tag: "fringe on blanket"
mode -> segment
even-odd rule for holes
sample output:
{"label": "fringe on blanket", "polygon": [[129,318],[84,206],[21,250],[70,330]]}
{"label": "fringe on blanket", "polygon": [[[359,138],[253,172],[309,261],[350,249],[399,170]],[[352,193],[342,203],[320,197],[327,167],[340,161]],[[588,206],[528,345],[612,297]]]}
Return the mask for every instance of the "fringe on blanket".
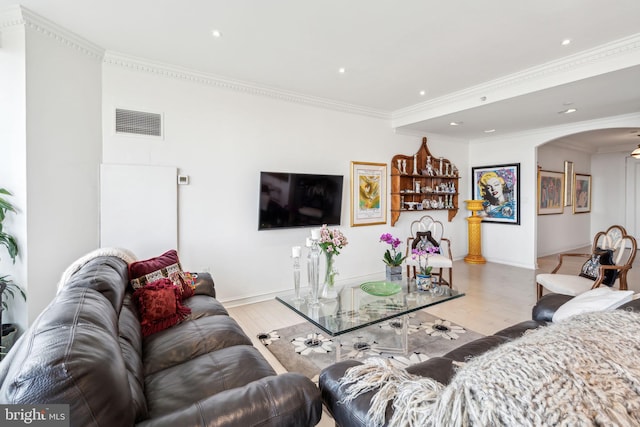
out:
{"label": "fringe on blanket", "polygon": [[372,426],[378,427],[384,425],[386,409],[389,401],[393,401],[394,413],[389,425],[408,426],[415,426],[424,425],[424,421],[430,412],[429,408],[438,396],[444,386],[434,380],[410,374],[403,369],[395,367],[387,358],[369,358],[361,365],[350,368],[340,380],[341,385],[347,386],[346,393],[341,403],[349,402],[361,394],[378,389],[371,402],[367,415]]}
{"label": "fringe on blanket", "polygon": [[347,370],[342,380],[345,396],[342,401],[347,402],[369,391],[375,391],[368,414],[368,425],[381,426],[385,424],[385,415],[389,400],[393,400],[393,413],[388,426],[516,426],[561,425],[593,425],[629,427],[640,425],[640,366],[636,363],[640,340],[640,313],[632,311],[614,310],[607,312],[585,313],[544,327],[478,355],[457,370],[447,387],[430,378],[411,375],[384,360],[368,359],[364,364]]}
{"label": "fringe on blanket", "polygon": [[105,256],[112,256],[123,260],[128,264],[136,261],[137,259],[136,255],[130,250],[122,248],[99,248],[81,257],[72,263],[63,273],[57,285],[57,291],[59,292],[69,280],[71,276],[81,269],[89,261],[98,257]]}

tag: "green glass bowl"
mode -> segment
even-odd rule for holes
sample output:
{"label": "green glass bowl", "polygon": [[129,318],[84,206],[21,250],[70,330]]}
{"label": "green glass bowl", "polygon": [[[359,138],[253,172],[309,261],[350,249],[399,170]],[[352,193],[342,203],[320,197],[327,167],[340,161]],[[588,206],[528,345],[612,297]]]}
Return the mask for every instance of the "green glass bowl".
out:
{"label": "green glass bowl", "polygon": [[393,295],[401,291],[401,286],[398,282],[378,281],[372,282],[367,282],[360,285],[360,288],[365,292],[371,295],[378,296],[388,296]]}

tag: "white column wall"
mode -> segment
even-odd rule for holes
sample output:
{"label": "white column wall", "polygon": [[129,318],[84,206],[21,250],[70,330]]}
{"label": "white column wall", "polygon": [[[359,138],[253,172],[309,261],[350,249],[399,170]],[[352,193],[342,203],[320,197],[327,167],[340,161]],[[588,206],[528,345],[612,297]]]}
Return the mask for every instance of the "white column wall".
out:
{"label": "white column wall", "polygon": [[[9,321],[14,313],[19,313],[13,320],[24,328],[39,314],[55,295],[57,282],[65,268],[78,257],[97,247],[99,234],[99,167],[101,155],[101,56],[87,50],[54,32],[43,31],[36,25],[21,24],[3,30],[2,59],[13,66],[7,70],[11,73],[8,92],[3,91],[3,104],[16,109],[9,116],[18,119],[4,130],[10,156],[7,170],[11,174],[1,183],[15,193],[20,212],[17,218],[16,236],[20,246],[20,262],[9,272],[27,292],[26,310],[19,304],[7,312]],[[7,34],[16,34],[15,43],[8,41]],[[11,95],[4,101],[5,93]]]}
{"label": "white column wall", "polygon": [[[24,26],[2,28],[1,39],[2,45],[0,51],[0,108],[0,187],[9,190],[14,196],[8,198],[19,210],[18,214],[8,214],[3,225],[5,231],[16,237],[20,254],[13,265],[4,247],[0,248],[0,275],[10,275],[13,282],[27,289],[27,253],[26,178],[26,114],[25,33]],[[3,323],[15,323],[24,327],[27,323],[26,303],[20,297],[8,302],[9,309],[3,312]]]}

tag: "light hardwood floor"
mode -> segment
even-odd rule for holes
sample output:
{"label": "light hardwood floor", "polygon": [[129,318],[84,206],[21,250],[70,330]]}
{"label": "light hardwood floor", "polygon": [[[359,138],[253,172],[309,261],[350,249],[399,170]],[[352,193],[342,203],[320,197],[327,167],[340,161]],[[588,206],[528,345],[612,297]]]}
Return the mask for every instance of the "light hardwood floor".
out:
{"label": "light hardwood floor", "polygon": [[[536,301],[535,276],[537,272],[550,272],[557,263],[557,255],[538,258],[538,271],[492,263],[481,265],[466,264],[462,260],[454,262],[453,279],[454,287],[465,293],[465,296],[424,310],[431,314],[451,321],[481,334],[488,335],[519,322],[531,319],[531,310]],[[260,343],[256,336],[259,332],[267,332],[300,323],[305,320],[274,299],[263,302],[228,308],[229,313],[252,339],[255,345],[279,374],[286,371],[273,355]],[[640,292],[640,262],[636,256],[633,269],[629,272],[628,279],[629,289]],[[564,263],[562,272],[577,274],[584,260],[577,259]],[[325,412],[319,426],[334,426],[333,419]],[[591,247],[584,247],[571,252],[589,253]]]}

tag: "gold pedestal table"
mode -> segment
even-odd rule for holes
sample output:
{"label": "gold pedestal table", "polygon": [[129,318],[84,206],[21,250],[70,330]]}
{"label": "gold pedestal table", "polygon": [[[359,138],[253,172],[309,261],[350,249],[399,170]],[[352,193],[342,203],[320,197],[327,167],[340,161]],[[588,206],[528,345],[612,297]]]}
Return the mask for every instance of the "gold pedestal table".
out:
{"label": "gold pedestal table", "polygon": [[467,209],[471,211],[472,215],[466,218],[468,222],[468,243],[469,253],[464,259],[465,263],[476,264],[485,264],[487,260],[482,256],[481,233],[481,223],[483,218],[478,215],[477,212],[482,210],[482,200],[466,200]]}

